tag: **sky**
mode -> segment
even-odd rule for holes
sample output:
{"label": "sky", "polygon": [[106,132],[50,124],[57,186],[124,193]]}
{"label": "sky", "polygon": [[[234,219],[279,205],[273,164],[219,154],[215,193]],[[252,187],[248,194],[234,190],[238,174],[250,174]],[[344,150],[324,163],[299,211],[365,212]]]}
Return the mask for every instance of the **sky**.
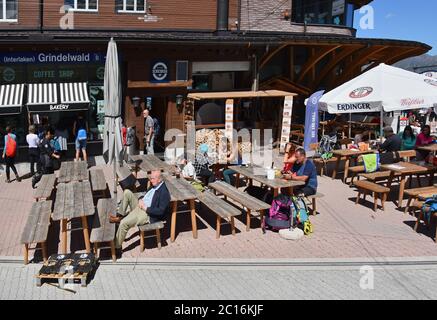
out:
{"label": "sky", "polygon": [[426,43],[434,48],[428,54],[437,55],[437,29],[436,25],[437,17],[437,0],[374,0],[369,4],[374,10],[374,29],[361,29],[360,22],[364,17],[366,13],[360,13],[360,9],[355,12],[355,18],[354,22],[358,37],[367,38],[383,38],[403,40],[413,40]]}

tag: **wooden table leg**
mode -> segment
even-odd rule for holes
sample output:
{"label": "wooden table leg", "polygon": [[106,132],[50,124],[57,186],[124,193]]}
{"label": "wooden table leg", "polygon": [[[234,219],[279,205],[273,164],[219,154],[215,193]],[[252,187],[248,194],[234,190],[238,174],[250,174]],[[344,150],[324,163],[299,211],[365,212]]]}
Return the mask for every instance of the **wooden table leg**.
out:
{"label": "wooden table leg", "polygon": [[265,228],[265,210],[260,210],[260,216],[261,226],[262,232],[265,234],[266,233]]}
{"label": "wooden table leg", "polygon": [[348,177],[348,173],[350,164],[350,157],[346,157],[345,163],[344,174],[343,182],[346,183]]}
{"label": "wooden table leg", "polygon": [[220,238],[221,222],[221,218],[218,214],[217,216],[216,221],[216,239],[219,239]]}
{"label": "wooden table leg", "polygon": [[246,218],[246,231],[248,232],[250,231],[251,219],[251,210],[249,209],[247,209]]}
{"label": "wooden table leg", "polygon": [[47,262],[48,258],[47,249],[47,243],[45,242],[43,242],[39,245],[41,245],[42,254],[44,263]]}
{"label": "wooden table leg", "polygon": [[24,258],[23,256],[24,264],[27,265],[28,263],[29,247],[29,245],[28,244],[24,244],[24,252],[23,250]]}
{"label": "wooden table leg", "polygon": [[238,173],[236,173],[236,177],[235,186],[237,188],[239,188],[240,176],[240,174]]}
{"label": "wooden table leg", "polygon": [[332,179],[335,179],[340,166],[341,156],[338,156],[334,170],[333,169]]}
{"label": "wooden table leg", "polygon": [[231,219],[230,223],[231,225],[232,235],[234,235],[235,237],[236,233],[235,224],[235,220],[233,216],[231,216],[230,221]]}
{"label": "wooden table leg", "polygon": [[273,196],[276,197],[277,197],[279,193],[279,189],[278,188],[274,188],[273,191]]}
{"label": "wooden table leg", "polygon": [[392,183],[394,178],[394,172],[392,171],[391,170],[390,175],[387,182],[387,187],[390,188],[391,188]]}
{"label": "wooden table leg", "polygon": [[176,224],[177,206],[177,201],[174,201],[172,204],[172,209],[171,226],[171,242],[174,242],[175,240],[175,234]]}
{"label": "wooden table leg", "polygon": [[434,182],[434,174],[436,173],[432,172],[430,174],[429,186],[433,186]]}
{"label": "wooden table leg", "polygon": [[115,245],[114,241],[110,241],[111,253],[112,258],[113,262],[116,262],[117,258],[116,259],[116,254]]}
{"label": "wooden table leg", "polygon": [[399,193],[398,206],[399,209],[400,207],[401,209],[402,205],[404,194],[406,178],[403,174],[401,177]]}
{"label": "wooden table leg", "polygon": [[87,253],[91,253],[91,247],[89,235],[88,224],[87,218],[86,216],[82,216],[81,218],[82,222],[82,226],[83,230],[84,239],[86,250]]}
{"label": "wooden table leg", "polygon": [[140,231],[140,252],[143,252],[145,248],[145,242],[144,235],[144,231]]}
{"label": "wooden table leg", "polygon": [[61,222],[61,246],[62,254],[67,254],[67,219],[62,219]]}
{"label": "wooden table leg", "polygon": [[194,199],[191,199],[190,202],[191,217],[192,223],[192,228],[193,238],[196,239],[197,239],[198,235],[197,228],[196,214],[195,201]]}

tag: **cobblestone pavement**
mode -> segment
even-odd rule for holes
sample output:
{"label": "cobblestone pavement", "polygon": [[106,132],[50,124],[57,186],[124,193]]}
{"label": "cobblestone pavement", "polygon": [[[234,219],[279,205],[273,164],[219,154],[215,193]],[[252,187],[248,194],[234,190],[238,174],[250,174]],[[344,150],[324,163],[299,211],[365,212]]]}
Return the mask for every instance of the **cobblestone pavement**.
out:
{"label": "cobblestone pavement", "polygon": [[[274,258],[278,259],[315,258],[396,257],[437,256],[437,245],[433,240],[434,232],[422,227],[417,234],[413,229],[415,218],[400,212],[390,200],[386,207],[386,211],[373,212],[371,202],[355,205],[356,190],[339,181],[324,177],[319,179],[319,191],[326,196],[318,201],[318,215],[311,218],[314,228],[313,234],[295,242],[283,240],[275,233],[262,234],[257,219],[253,219],[253,223],[251,232],[245,232],[245,217],[238,218],[236,226],[238,230],[235,236],[230,235],[230,226],[222,225],[222,236],[218,241],[215,237],[215,215],[204,208],[198,207],[198,239],[192,239],[190,213],[178,213],[177,224],[177,237],[174,243],[169,242],[169,222],[163,233],[163,246],[161,250],[157,250],[155,239],[146,239],[146,250],[140,254],[138,232],[134,228],[130,232],[124,245],[123,258],[246,258],[251,259]],[[30,179],[17,183],[5,184],[2,176],[0,180],[0,256],[17,257],[22,256],[22,247],[20,243],[20,236],[33,201]],[[57,253],[59,242],[59,225],[53,222],[49,234],[49,253]],[[69,233],[70,251],[84,250],[82,231]],[[112,185],[111,167],[98,165],[103,168],[109,185]],[[394,186],[389,200],[396,199],[398,187]]]}
{"label": "cobblestone pavement", "polygon": [[[137,264],[104,264],[99,267],[94,278],[85,288],[77,284],[66,284],[63,291],[57,287],[57,282],[52,285],[45,283],[40,287],[36,286],[34,276],[39,268],[37,264],[25,266],[17,263],[2,263],[0,267],[0,299],[32,299],[36,300],[59,299],[167,299],[181,299],[185,300],[210,299],[248,300],[255,299],[352,299],[437,299],[437,266],[422,264],[373,266],[374,284],[361,277],[370,275],[367,269],[366,274],[360,273],[360,265],[337,265],[273,267],[255,264],[242,266],[229,264],[225,266],[216,265],[205,268],[189,264],[183,268],[152,266]],[[359,284],[368,286],[364,290]]]}

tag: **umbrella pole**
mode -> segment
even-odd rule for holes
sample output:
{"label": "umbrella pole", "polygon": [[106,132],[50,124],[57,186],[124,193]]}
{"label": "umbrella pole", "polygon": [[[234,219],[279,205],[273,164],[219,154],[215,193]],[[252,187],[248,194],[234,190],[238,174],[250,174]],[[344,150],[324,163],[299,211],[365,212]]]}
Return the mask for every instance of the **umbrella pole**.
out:
{"label": "umbrella pole", "polygon": [[349,115],[349,138],[353,138],[351,136],[351,112]]}
{"label": "umbrella pole", "polygon": [[383,138],[383,117],[384,113],[382,109],[381,108],[380,115],[380,140],[382,144]]}

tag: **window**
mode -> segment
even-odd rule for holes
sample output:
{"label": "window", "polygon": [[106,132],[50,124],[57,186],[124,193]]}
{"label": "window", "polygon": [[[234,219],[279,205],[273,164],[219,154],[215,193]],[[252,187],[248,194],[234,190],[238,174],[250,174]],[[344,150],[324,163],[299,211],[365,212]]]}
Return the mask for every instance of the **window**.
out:
{"label": "window", "polygon": [[353,27],[353,18],[354,6],[346,0],[293,0],[292,5],[292,21],[296,23],[316,24],[327,25],[335,25]]}
{"label": "window", "polygon": [[0,0],[0,21],[12,22],[16,22],[18,19],[18,0]]}
{"label": "window", "polygon": [[71,10],[78,11],[90,11],[97,12],[98,8],[98,0],[65,0],[65,5],[70,6]]}
{"label": "window", "polygon": [[117,11],[123,13],[145,13],[145,0],[117,0],[116,3]]}

